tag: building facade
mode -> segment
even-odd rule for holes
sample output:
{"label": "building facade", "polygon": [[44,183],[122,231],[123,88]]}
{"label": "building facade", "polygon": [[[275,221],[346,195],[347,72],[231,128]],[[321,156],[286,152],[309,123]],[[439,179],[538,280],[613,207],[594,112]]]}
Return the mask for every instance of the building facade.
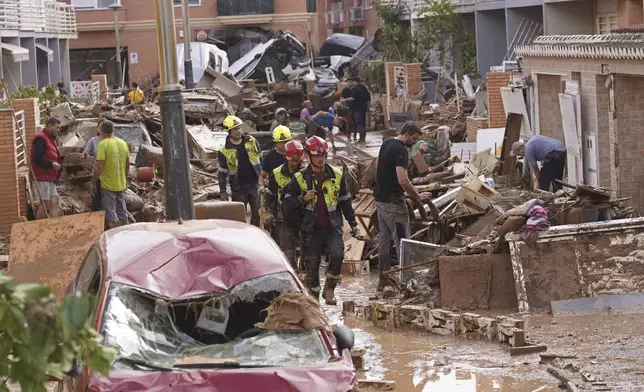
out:
{"label": "building facade", "polygon": [[[610,16],[610,24],[616,24],[616,32],[599,35],[561,35],[540,37],[532,43],[517,48],[524,77],[529,83],[530,108],[534,132],[564,141],[571,124],[577,123],[580,141],[578,154],[583,157],[583,179],[586,184],[613,189],[618,197],[628,197],[641,210],[644,205],[644,162],[641,158],[641,152],[644,147],[644,49],[644,0],[616,0],[615,4],[617,13]],[[579,108],[571,113],[562,102],[562,96],[570,94],[572,89],[572,95],[578,95]]]}
{"label": "building facade", "polygon": [[[155,22],[155,0],[121,0],[121,9],[117,11],[108,8],[115,0],[66,0],[75,7],[79,38],[72,43],[72,77],[88,80],[90,74],[106,74],[110,85],[117,84],[115,79],[115,12],[118,12],[122,64],[125,83],[144,82],[158,74],[158,57]],[[182,17],[181,0],[175,0],[175,18],[177,33],[177,43],[183,42],[184,34],[192,34],[193,41],[198,41],[223,43],[239,56],[243,55],[249,39],[261,40],[267,30],[290,30],[309,46],[317,47],[319,25],[316,16],[317,5],[315,0],[298,1],[286,0],[189,0],[192,32],[187,33],[182,30]],[[228,57],[231,63],[237,59]]]}
{"label": "building facade", "polygon": [[76,38],[76,29],[75,14],[73,8],[64,3],[54,1],[36,0],[0,0],[0,44],[2,48],[0,55],[1,64],[0,71],[0,78],[6,82],[9,90],[14,91],[21,85],[43,87],[49,84],[64,83],[69,91],[70,85],[70,63],[69,52],[70,40]]}
{"label": "building facade", "polygon": [[326,12],[325,16],[326,30],[326,35],[329,36],[335,33],[342,33],[363,36],[372,40],[376,32],[381,26],[381,22],[377,14],[373,8],[372,0],[320,0],[325,3]]}

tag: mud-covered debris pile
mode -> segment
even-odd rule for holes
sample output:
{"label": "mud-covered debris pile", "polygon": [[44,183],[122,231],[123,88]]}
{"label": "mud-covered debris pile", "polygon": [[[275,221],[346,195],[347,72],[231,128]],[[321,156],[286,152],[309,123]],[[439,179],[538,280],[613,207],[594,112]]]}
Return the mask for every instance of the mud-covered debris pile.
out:
{"label": "mud-covered debris pile", "polygon": [[7,236],[0,236],[0,256],[8,256],[9,254],[10,242],[10,238]]}

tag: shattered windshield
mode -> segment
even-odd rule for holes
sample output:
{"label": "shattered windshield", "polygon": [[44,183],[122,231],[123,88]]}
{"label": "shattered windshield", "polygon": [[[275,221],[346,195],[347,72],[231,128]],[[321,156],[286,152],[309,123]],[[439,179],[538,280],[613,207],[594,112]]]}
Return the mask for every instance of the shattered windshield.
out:
{"label": "shattered windshield", "polygon": [[260,329],[254,326],[266,320],[268,306],[281,294],[299,292],[295,282],[287,272],[265,276],[241,283],[229,291],[189,300],[169,301],[132,287],[113,283],[110,287],[103,319],[102,332],[105,338],[105,344],[117,348],[120,354],[119,363],[140,368],[163,369],[201,367],[214,368],[232,364],[243,367],[266,366],[306,365],[328,363],[330,355],[317,330]]}

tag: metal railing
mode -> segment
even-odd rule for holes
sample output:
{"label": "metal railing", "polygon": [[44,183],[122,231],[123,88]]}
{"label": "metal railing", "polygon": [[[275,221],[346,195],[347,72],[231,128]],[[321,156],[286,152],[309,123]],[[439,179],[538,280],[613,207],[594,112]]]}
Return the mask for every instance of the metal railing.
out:
{"label": "metal railing", "polygon": [[49,0],[0,0],[0,30],[15,30],[24,31],[45,32],[55,34],[76,34],[76,21],[74,8],[67,4]]}
{"label": "metal railing", "polygon": [[24,111],[15,111],[14,131],[15,143],[15,147],[16,167],[18,168],[22,166],[27,164],[27,156],[26,139],[25,122]]}
{"label": "metal railing", "polygon": [[86,100],[92,104],[99,102],[100,98],[100,86],[98,81],[75,81],[71,83],[71,98],[73,99]]}
{"label": "metal railing", "polygon": [[364,19],[364,15],[363,8],[361,7],[350,8],[350,20],[353,21],[363,21]]}

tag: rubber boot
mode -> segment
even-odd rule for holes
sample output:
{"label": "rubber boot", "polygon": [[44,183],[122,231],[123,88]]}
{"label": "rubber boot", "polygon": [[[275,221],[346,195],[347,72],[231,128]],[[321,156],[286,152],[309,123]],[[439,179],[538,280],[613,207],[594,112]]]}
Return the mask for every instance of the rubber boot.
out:
{"label": "rubber boot", "polygon": [[337,305],[337,301],[334,295],[334,291],[336,286],[337,286],[337,280],[329,278],[327,278],[325,282],[324,288],[323,291],[323,298],[325,299],[325,303],[328,305]]}

